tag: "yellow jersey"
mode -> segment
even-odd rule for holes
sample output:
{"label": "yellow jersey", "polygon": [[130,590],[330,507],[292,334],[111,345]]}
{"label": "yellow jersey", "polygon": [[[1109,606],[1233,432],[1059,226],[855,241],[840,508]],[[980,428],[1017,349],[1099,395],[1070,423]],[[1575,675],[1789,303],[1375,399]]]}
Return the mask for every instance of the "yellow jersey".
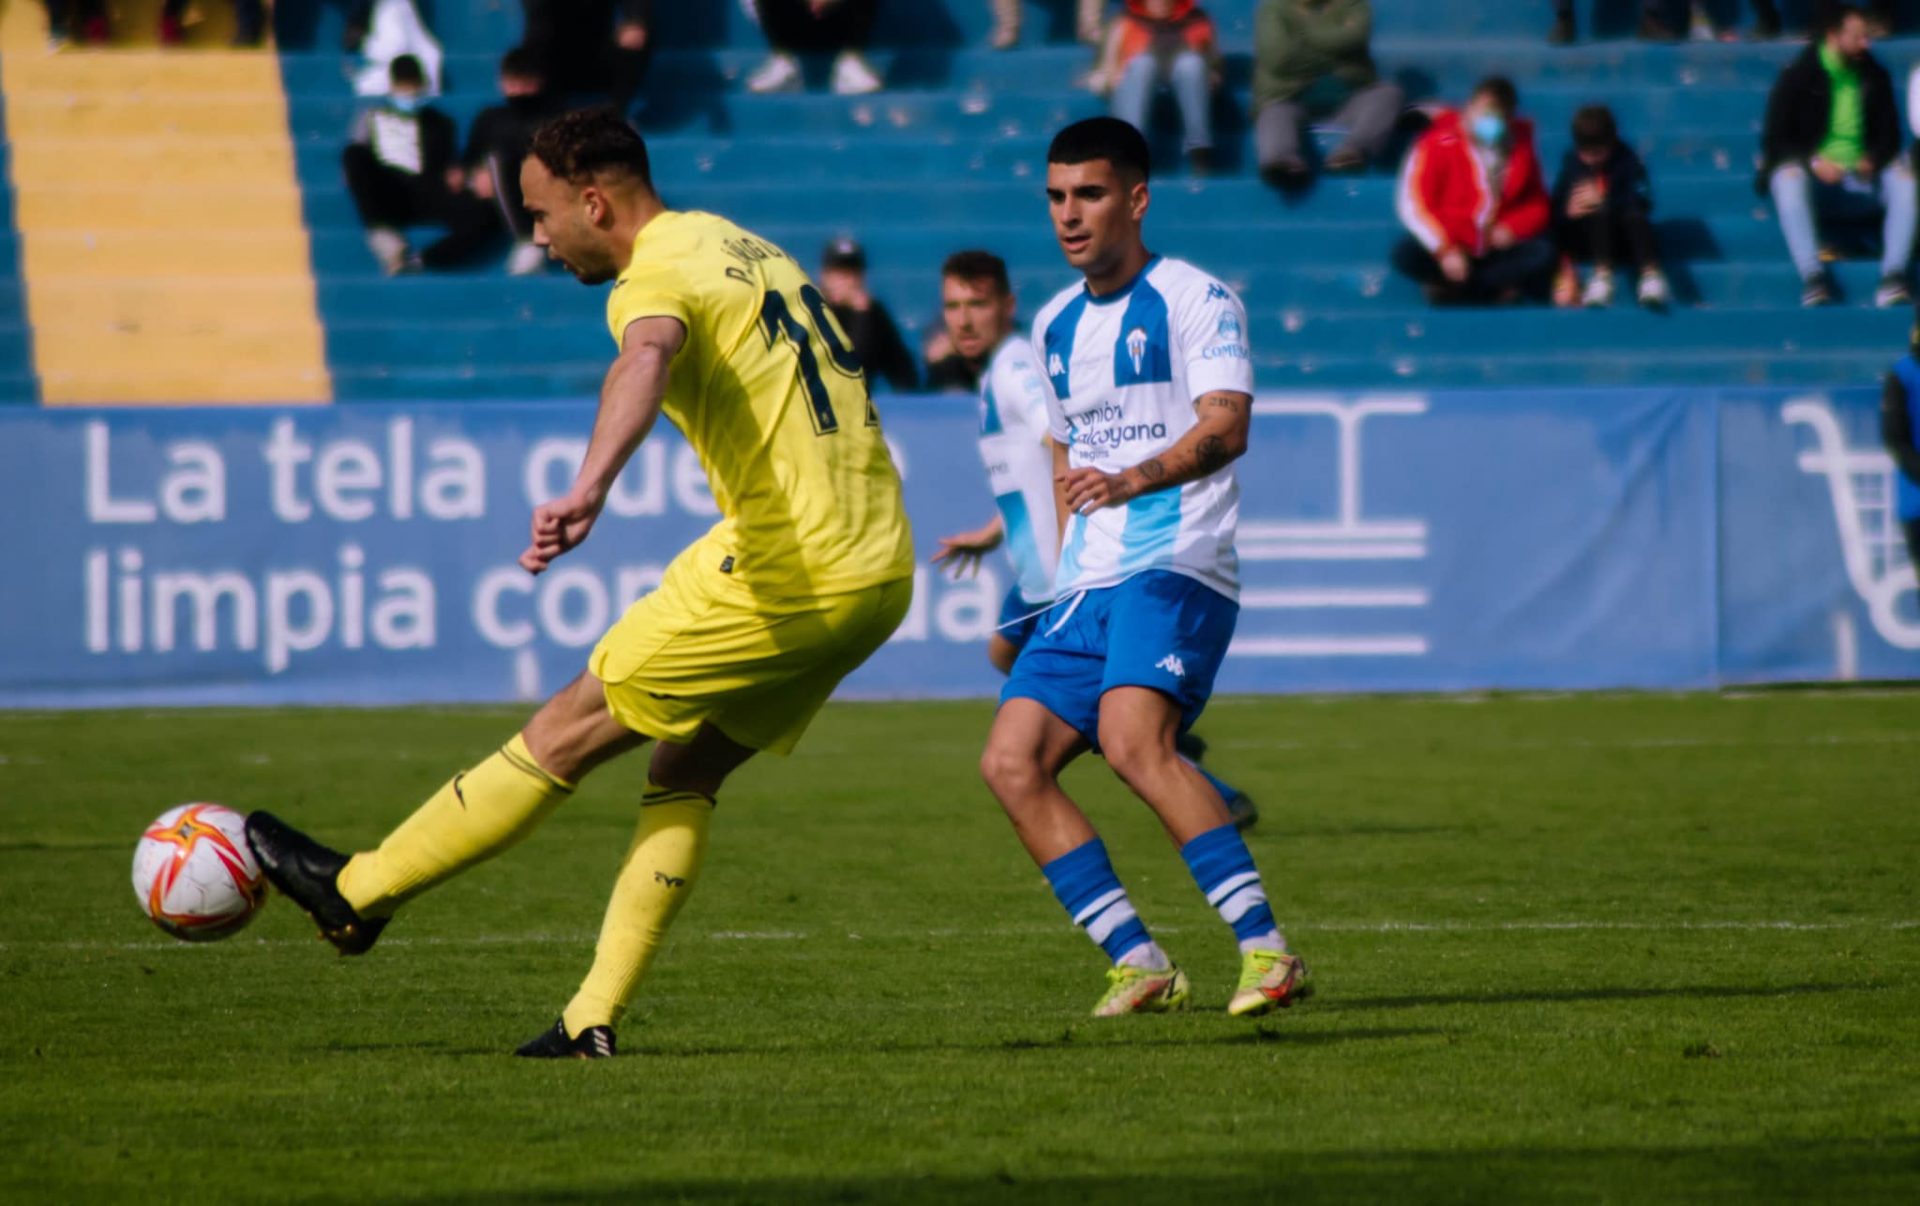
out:
{"label": "yellow jersey", "polygon": [[635,239],[632,259],[608,298],[609,327],[617,345],[633,321],[671,316],[685,326],[687,340],[672,364],[663,411],[688,440],[701,461],[722,518],[693,552],[761,596],[797,598],[857,590],[912,575],[915,558],[899,480],[850,342],[802,268],[785,251],[712,213],[666,211],[649,221]]}

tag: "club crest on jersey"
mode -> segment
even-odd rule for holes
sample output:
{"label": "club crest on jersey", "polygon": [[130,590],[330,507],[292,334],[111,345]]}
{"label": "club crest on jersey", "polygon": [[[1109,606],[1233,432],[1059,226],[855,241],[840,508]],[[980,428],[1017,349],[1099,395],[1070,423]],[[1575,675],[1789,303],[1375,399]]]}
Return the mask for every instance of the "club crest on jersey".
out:
{"label": "club crest on jersey", "polygon": [[1136,327],[1127,334],[1125,344],[1135,373],[1140,374],[1148,340],[1147,332],[1142,328]]}
{"label": "club crest on jersey", "polygon": [[1241,324],[1235,315],[1230,311],[1221,313],[1216,328],[1216,336],[1219,340],[1237,343],[1241,341],[1243,332]]}

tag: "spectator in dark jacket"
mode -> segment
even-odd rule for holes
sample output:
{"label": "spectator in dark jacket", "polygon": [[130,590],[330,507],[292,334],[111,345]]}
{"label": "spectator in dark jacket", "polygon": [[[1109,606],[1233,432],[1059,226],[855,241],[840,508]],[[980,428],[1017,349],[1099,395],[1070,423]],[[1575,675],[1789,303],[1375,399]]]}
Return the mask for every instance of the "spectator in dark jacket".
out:
{"label": "spectator in dark jacket", "polygon": [[880,91],[884,82],[863,55],[877,14],[879,0],[755,0],[755,6],[771,52],[768,59],[746,79],[746,88],[755,94],[796,90],[804,85],[799,56],[811,54],[833,54],[831,85],[837,95],[860,95]]}
{"label": "spectator in dark jacket", "polygon": [[[492,205],[464,191],[464,175],[455,159],[456,133],[453,120],[425,102],[425,73],[415,57],[401,54],[390,63],[390,93],[374,101],[356,117],[352,139],[342,155],[346,182],[367,232],[368,246],[388,276],[419,268],[450,267],[470,257],[496,236],[500,224]],[[401,229],[410,225],[437,225],[447,228],[447,234],[416,257],[410,250]]]}
{"label": "spectator in dark jacket", "polygon": [[[1562,268],[1553,293],[1556,305],[1604,307],[1613,303],[1615,266],[1626,266],[1636,275],[1638,303],[1649,308],[1664,308],[1671,296],[1661,268],[1651,219],[1652,197],[1649,176],[1639,156],[1620,140],[1612,111],[1594,104],[1577,111],[1572,123],[1573,148],[1564,156],[1551,199],[1554,241],[1562,257]],[[1595,266],[1584,291],[1580,290],[1574,263],[1590,262]]]}
{"label": "spectator in dark jacket", "polygon": [[1854,6],[1845,6],[1836,25],[1787,67],[1772,89],[1767,108],[1759,189],[1772,194],[1790,255],[1803,282],[1802,305],[1819,306],[1833,301],[1831,281],[1820,261],[1816,222],[1818,216],[1842,217],[1881,216],[1883,228],[1882,276],[1873,301],[1883,307],[1907,303],[1910,297],[1906,276],[1915,233],[1915,184],[1912,168],[1901,154],[1901,120],[1889,72],[1871,56],[1866,14]]}
{"label": "spectator in dark jacket", "polygon": [[861,361],[869,389],[878,377],[897,392],[912,392],[918,388],[918,364],[886,307],[870,294],[866,280],[867,261],[865,251],[853,238],[844,236],[829,243],[823,254],[820,287],[825,300],[847,335]]}
{"label": "spectator in dark jacket", "polygon": [[1423,285],[1435,303],[1496,302],[1546,298],[1557,257],[1549,238],[1550,204],[1535,146],[1532,121],[1517,116],[1517,93],[1511,82],[1499,76],[1481,81],[1463,110],[1442,112],[1415,143],[1402,168],[1396,200],[1397,212],[1410,234],[1394,252],[1395,266]]}
{"label": "spectator in dark jacket", "polygon": [[520,186],[520,167],[537,129],[563,110],[558,98],[547,89],[540,58],[528,47],[517,47],[502,57],[499,80],[504,102],[479,112],[470,130],[462,164],[469,193],[497,208],[502,226],[511,232],[516,242],[507,262],[511,275],[534,275],[544,270],[547,260],[544,250],[533,243],[532,221],[526,213]]}
{"label": "spectator in dark jacket", "polygon": [[1368,48],[1373,18],[1370,0],[1263,0],[1256,14],[1253,96],[1257,158],[1262,175],[1270,184],[1283,185],[1304,181],[1309,169],[1300,149],[1300,129],[1307,116],[1329,115],[1346,135],[1324,161],[1328,172],[1358,171],[1384,151],[1404,105],[1404,93],[1396,83],[1381,80]]}
{"label": "spectator in dark jacket", "polygon": [[624,113],[643,82],[651,49],[650,31],[651,0],[522,0],[525,17],[524,47],[534,57],[549,90],[560,96],[584,94],[609,99]]}
{"label": "spectator in dark jacket", "polygon": [[[1641,0],[1639,37],[1654,41],[1674,41],[1688,25],[1685,3],[1681,0]],[[1781,19],[1775,0],[1753,0],[1755,20],[1751,36],[1763,40],[1777,38],[1781,32]],[[1556,18],[1548,39],[1557,46],[1574,42],[1578,37],[1574,0],[1556,0]],[[1696,0],[1692,8],[1706,20]]]}

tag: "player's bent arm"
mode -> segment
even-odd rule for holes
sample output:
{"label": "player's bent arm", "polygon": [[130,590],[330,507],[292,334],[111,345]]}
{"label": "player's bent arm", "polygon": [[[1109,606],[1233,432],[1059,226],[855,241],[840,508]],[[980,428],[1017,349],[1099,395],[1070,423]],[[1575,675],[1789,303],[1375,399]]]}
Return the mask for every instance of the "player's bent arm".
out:
{"label": "player's bent arm", "polygon": [[1174,488],[1214,473],[1244,454],[1247,448],[1252,409],[1251,395],[1235,391],[1212,391],[1195,401],[1198,422],[1165,452],[1112,475],[1096,469],[1063,470],[1062,462],[1056,457],[1056,485],[1063,507],[1084,513],[1104,507],[1120,505],[1143,494]]}
{"label": "player's bent arm", "polygon": [[599,409],[574,490],[601,501],[625,464],[658,418],[667,388],[671,362],[685,344],[686,330],[676,318],[651,317],[634,320],[623,332],[622,351],[610,367],[602,387]]}

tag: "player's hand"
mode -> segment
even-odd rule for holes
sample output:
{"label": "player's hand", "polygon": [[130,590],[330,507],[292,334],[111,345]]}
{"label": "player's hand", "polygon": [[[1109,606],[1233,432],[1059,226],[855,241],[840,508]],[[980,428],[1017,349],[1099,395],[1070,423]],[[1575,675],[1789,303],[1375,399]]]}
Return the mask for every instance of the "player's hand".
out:
{"label": "player's hand", "polygon": [[646,47],[648,32],[646,25],[636,22],[621,24],[616,31],[616,42],[620,48],[630,51],[637,51]]}
{"label": "player's hand", "polygon": [[1083,515],[1104,507],[1120,505],[1132,498],[1136,492],[1124,474],[1109,474],[1090,467],[1069,470],[1056,478],[1063,487],[1067,505],[1074,512]]}
{"label": "player's hand", "polygon": [[1463,283],[1469,278],[1470,264],[1464,253],[1455,247],[1443,253],[1439,258],[1438,263],[1444,278],[1453,283]]}
{"label": "player's hand", "polygon": [[1814,156],[1809,163],[1809,167],[1814,176],[1824,183],[1831,185],[1839,184],[1844,178],[1846,172],[1838,165],[1820,156]]}
{"label": "player's hand", "polygon": [[1589,181],[1575,187],[1571,192],[1567,209],[1568,217],[1575,219],[1584,218],[1600,208],[1601,200],[1598,187]]}
{"label": "player's hand", "polygon": [[550,566],[553,561],[582,542],[591,530],[605,500],[576,491],[537,506],[532,517],[530,546],[519,556],[519,564],[531,574],[538,575]]}
{"label": "player's hand", "polygon": [[941,538],[939,550],[929,560],[934,565],[949,564],[954,580],[973,576],[977,571],[983,557],[1003,542],[1003,529],[1000,523],[992,522],[978,529]]}

